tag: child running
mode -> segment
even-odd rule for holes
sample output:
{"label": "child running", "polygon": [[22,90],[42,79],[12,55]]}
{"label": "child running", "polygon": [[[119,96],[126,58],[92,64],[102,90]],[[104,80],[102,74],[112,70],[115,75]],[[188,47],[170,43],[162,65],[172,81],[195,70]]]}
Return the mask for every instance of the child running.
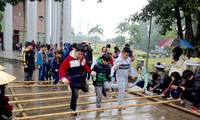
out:
{"label": "child running", "polygon": [[118,88],[119,92],[118,93],[118,105],[122,105],[123,104],[123,100],[125,93],[125,89],[127,84],[129,73],[131,77],[132,76],[133,79],[134,77],[134,72],[132,68],[131,70],[131,60],[129,56],[131,51],[130,48],[126,47],[125,47],[122,52],[119,56],[115,61],[114,66],[114,71],[116,71],[116,73],[117,85],[113,84],[110,86],[113,88]]}
{"label": "child running", "polygon": [[93,79],[93,84],[95,87],[96,97],[97,95],[96,100],[96,104],[97,108],[101,108],[101,104],[102,92],[105,97],[107,96],[106,92],[104,88],[104,84],[106,81],[110,81],[111,79],[110,75],[111,69],[111,65],[109,63],[111,56],[110,58],[110,53],[106,53],[101,57],[97,58],[97,62],[94,66],[93,70],[96,74],[97,75],[92,75]]}
{"label": "child running", "polygon": [[[84,45],[80,44],[77,44],[74,49],[70,52],[69,56],[64,60],[60,67],[59,71],[59,75],[63,83],[68,84],[69,84],[72,92],[71,97],[70,107],[71,111],[76,111],[78,95],[78,90],[80,90],[80,88],[83,92],[87,92],[89,90],[86,90],[86,72],[89,73],[93,72],[92,71],[86,63],[86,60],[84,56],[83,55],[85,49]],[[77,116],[77,114],[72,114],[75,116]]]}

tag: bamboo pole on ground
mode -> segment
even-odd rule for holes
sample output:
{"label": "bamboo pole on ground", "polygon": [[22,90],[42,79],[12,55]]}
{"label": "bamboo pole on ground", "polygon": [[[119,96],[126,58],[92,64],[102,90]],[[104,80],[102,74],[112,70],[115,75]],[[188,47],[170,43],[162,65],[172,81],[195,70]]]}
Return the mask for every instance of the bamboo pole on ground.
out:
{"label": "bamboo pole on ground", "polygon": [[[24,93],[20,94],[8,94],[5,96],[11,97],[16,96],[20,97],[18,96],[27,96],[40,95],[44,95],[55,94],[59,94],[66,93],[64,94],[69,93],[71,93],[71,90],[67,90],[65,91],[58,91],[52,92],[54,91],[50,92],[44,92],[32,93],[28,93],[22,94]],[[89,89],[89,92],[93,92],[94,89]],[[85,92],[79,91],[79,93],[83,93]]]}
{"label": "bamboo pole on ground", "polygon": [[[32,81],[13,81],[10,83],[40,83],[38,82],[43,83],[47,83],[55,81],[53,80],[49,81],[51,80],[44,81],[34,80]],[[88,82],[91,83],[92,83],[92,81]]]}
{"label": "bamboo pole on ground", "polygon": [[[176,105],[172,103],[162,103],[164,104],[171,107],[175,108],[179,110],[181,110],[185,112],[189,113],[196,116],[200,117],[200,113],[193,111],[183,107]],[[147,96],[143,94],[138,92],[132,92],[133,94],[141,96]],[[162,101],[162,100],[155,98],[148,98],[154,101],[158,102]]]}
{"label": "bamboo pole on ground", "polygon": [[[72,97],[70,96],[63,96],[61,97],[53,97],[47,98],[33,99],[24,100],[12,101],[8,102],[12,104],[21,103],[27,103],[32,102],[45,101],[56,100],[69,99]],[[97,96],[95,94],[92,94],[88,95],[80,95],[79,98],[92,97]],[[108,93],[108,95],[116,95],[117,93],[118,92],[114,92],[112,93]]]}
{"label": "bamboo pole on ground", "polygon": [[[61,104],[63,105],[59,105],[47,106],[42,107],[30,108],[15,110],[13,110],[13,112],[17,112],[30,111],[39,110],[50,109],[54,108],[67,107],[71,105],[69,104],[63,104],[65,105]],[[150,98],[159,97],[163,95],[154,95],[156,96],[152,96],[140,97],[126,98],[124,98],[124,101],[132,100],[143,99]],[[77,105],[85,105],[94,104],[97,102],[84,102],[80,103],[77,103]],[[103,100],[102,103],[117,102],[117,99],[112,99],[110,100]]]}
{"label": "bamboo pole on ground", "polygon": [[[62,86],[60,87],[66,86],[70,86],[67,84],[58,84],[56,85],[25,85],[11,86],[5,86],[8,88],[26,88],[39,87],[54,87],[54,86],[58,87]],[[89,84],[87,85],[91,85],[93,84]]]}
{"label": "bamboo pole on ground", "polygon": [[[17,103],[21,103],[34,102],[43,101],[54,100],[69,99],[72,97],[70,96],[63,96],[61,97],[53,97],[47,98],[33,99],[24,100],[14,101],[10,101],[9,103],[13,104]],[[79,98],[91,97],[96,96],[95,94],[92,94],[88,95],[80,95]],[[119,93],[117,92],[111,92],[113,93],[108,93],[108,95],[115,95]],[[126,92],[139,92],[142,90],[135,90],[131,91],[129,90]]]}
{"label": "bamboo pole on ground", "polygon": [[67,112],[63,112],[51,114],[35,115],[36,116],[22,117],[18,117],[17,120],[22,120],[31,119],[40,118],[53,117],[66,115],[78,113],[92,112],[97,111],[101,111],[115,109],[119,109],[133,107],[143,106],[150,105],[160,104],[174,102],[179,101],[177,100],[165,100],[167,101],[154,102],[150,102],[139,104],[132,104],[117,106],[113,106],[101,108],[95,108],[84,110],[71,111]]}
{"label": "bamboo pole on ground", "polygon": [[[23,106],[20,104],[16,104],[16,105],[19,109],[23,109]],[[27,117],[28,116],[26,112],[22,111],[24,112],[21,113],[23,117]],[[9,89],[11,93],[11,94],[15,94],[15,93],[10,87]],[[18,101],[18,98],[17,97],[13,97],[15,101]]]}

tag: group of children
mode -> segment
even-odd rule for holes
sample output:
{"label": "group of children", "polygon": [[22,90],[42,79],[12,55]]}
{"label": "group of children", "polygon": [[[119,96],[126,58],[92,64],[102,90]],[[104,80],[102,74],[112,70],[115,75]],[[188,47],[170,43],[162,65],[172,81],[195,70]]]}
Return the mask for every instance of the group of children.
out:
{"label": "group of children", "polygon": [[[102,93],[106,98],[106,84],[109,83],[111,84],[111,88],[118,88],[118,105],[123,105],[123,101],[128,80],[129,75],[133,79],[137,78],[137,79],[133,86],[137,86],[146,91],[153,92],[153,93],[162,94],[166,97],[171,97],[176,98],[187,99],[189,98],[185,95],[191,92],[191,84],[193,84],[194,90],[190,95],[195,94],[195,97],[191,97],[195,107],[198,109],[199,107],[200,96],[199,94],[200,86],[198,82],[200,82],[199,77],[193,77],[193,73],[189,73],[192,71],[184,71],[182,76],[177,72],[172,72],[169,77],[164,71],[164,65],[159,62],[155,64],[156,72],[152,77],[153,78],[151,81],[146,69],[146,68],[142,66],[137,68],[138,75],[136,76],[133,68],[130,63],[134,60],[130,46],[126,45],[121,52],[116,47],[115,50],[116,50],[113,55],[109,52],[103,48],[100,57],[97,58],[96,63],[92,69],[90,67],[92,63],[92,50],[88,43],[82,43],[78,44],[68,45],[66,51],[57,50],[56,52],[53,52],[49,49],[46,50],[46,46],[41,45],[40,50],[37,54],[37,63],[39,71],[39,81],[44,80],[45,76],[48,78],[46,70],[50,64],[50,67],[53,72],[54,80],[53,84],[57,84],[60,78],[64,84],[69,84],[72,92],[71,96],[70,109],[72,111],[76,111],[77,106],[78,92],[80,89],[84,92],[88,92],[88,86],[86,81],[87,73],[92,76],[93,84],[95,88],[96,96],[96,107],[100,109],[101,105]],[[24,62],[25,80],[28,81],[32,80],[32,73],[34,70],[34,58],[35,54],[32,50],[31,44],[27,44],[27,48],[24,52]],[[114,64],[110,63],[112,60],[110,59],[114,59]],[[182,78],[186,78],[186,82],[183,81]],[[116,80],[116,84],[112,82]],[[197,82],[194,85],[194,81]],[[197,84],[199,86],[194,86]],[[74,114],[75,116],[78,114]]]}

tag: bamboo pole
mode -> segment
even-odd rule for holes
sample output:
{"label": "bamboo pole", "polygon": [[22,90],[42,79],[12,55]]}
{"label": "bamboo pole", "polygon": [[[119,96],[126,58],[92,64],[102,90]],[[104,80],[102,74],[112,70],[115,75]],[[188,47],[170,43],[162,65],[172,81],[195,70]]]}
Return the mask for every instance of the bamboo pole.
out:
{"label": "bamboo pole", "polygon": [[[21,103],[34,102],[43,101],[54,100],[69,99],[72,97],[70,96],[63,96],[61,97],[55,97],[47,98],[33,99],[24,100],[14,101],[10,101],[9,103],[13,104],[17,103]],[[88,95],[80,95],[79,98],[91,97],[96,96],[95,94],[92,94]],[[119,93],[117,92],[111,92],[113,93],[108,93],[108,95],[115,95]],[[131,91],[129,90],[126,92],[139,92],[142,90],[135,90]]]}
{"label": "bamboo pole", "polygon": [[[43,81],[36,80],[30,81],[15,81],[17,80],[10,82],[12,83],[40,83],[38,82],[43,83],[47,83],[55,81],[53,80],[49,81],[51,80]],[[91,81],[88,83],[91,84],[93,82]]]}
{"label": "bamboo pole", "polygon": [[[12,104],[21,103],[26,103],[33,102],[44,101],[59,100],[65,99],[69,99],[72,97],[70,96],[64,96],[60,97],[55,97],[47,98],[33,99],[24,100],[12,101],[8,102]],[[88,95],[80,95],[79,98],[92,97],[97,96],[95,94],[92,94]],[[108,93],[108,95],[116,95],[117,93],[118,92],[114,92],[112,93]]]}
{"label": "bamboo pole", "polygon": [[71,91],[56,91],[54,92],[44,92],[32,93],[18,94],[7,94],[6,96],[10,97],[14,97],[19,96],[17,97],[24,96],[30,96],[39,95],[43,95],[56,94],[61,94],[66,93],[64,94],[69,93],[71,93]]}
{"label": "bamboo pole", "polygon": [[[26,112],[22,111],[24,112],[21,113],[23,117],[27,117],[28,116]],[[20,104],[16,104],[19,109],[23,109],[23,106]],[[15,93],[10,87],[9,89],[11,93],[11,94],[15,94]],[[13,97],[14,99],[14,100],[18,101],[18,98],[17,97]]]}
{"label": "bamboo pole", "polygon": [[[48,92],[44,92],[32,93],[18,94],[8,94],[5,96],[12,97],[19,96],[17,97],[24,96],[30,96],[39,95],[43,95],[56,94],[61,94],[66,93],[64,94],[69,93],[71,93],[71,91],[69,90],[65,91],[60,91]],[[136,92],[136,91],[126,90],[128,92]],[[137,92],[139,92],[143,90],[138,90]],[[93,89],[88,90],[91,92]],[[78,91],[81,92],[83,91]]]}
{"label": "bamboo pole", "polygon": [[154,102],[150,102],[139,104],[132,104],[117,106],[113,106],[101,108],[95,108],[84,110],[71,111],[67,112],[63,112],[51,114],[35,115],[36,116],[22,117],[18,117],[17,120],[21,120],[32,119],[39,118],[54,117],[59,116],[72,114],[79,113],[92,112],[97,111],[101,111],[115,109],[119,109],[133,107],[143,106],[150,105],[160,104],[174,102],[179,101],[177,100],[165,100],[167,101]]}
{"label": "bamboo pole", "polygon": [[[69,84],[58,84],[56,85],[25,85],[11,86],[5,86],[8,88],[27,88],[40,87],[54,87],[54,86],[58,87],[63,86],[61,87],[65,86],[69,86]],[[91,85],[93,84],[89,84],[87,85]]]}
{"label": "bamboo pole", "polygon": [[[59,105],[47,106],[43,107],[29,108],[17,110],[13,110],[13,112],[17,112],[30,111],[39,110],[50,109],[54,108],[67,107],[71,105],[69,104],[63,104],[65,105],[61,104],[63,105]],[[163,95],[154,95],[156,96],[152,96],[140,97],[126,98],[124,98],[124,101],[132,100],[143,99],[150,98],[159,97]],[[97,102],[84,102],[80,103],[77,103],[77,105],[85,105],[94,104]],[[103,100],[102,103],[117,102],[117,99],[112,99],[110,100]]]}
{"label": "bamboo pole", "polygon": [[40,87],[50,87],[57,86],[55,87],[66,86],[70,86],[67,84],[58,84],[56,85],[26,85],[12,86],[7,86],[7,88],[27,88]]}
{"label": "bamboo pole", "polygon": [[[196,116],[200,117],[200,113],[193,111],[183,107],[176,105],[172,103],[163,103],[166,105],[177,109],[191,114]],[[158,102],[162,101],[162,100],[154,98],[148,98],[154,101]],[[132,93],[140,96],[146,96],[144,94],[137,92],[138,93],[134,92]]]}

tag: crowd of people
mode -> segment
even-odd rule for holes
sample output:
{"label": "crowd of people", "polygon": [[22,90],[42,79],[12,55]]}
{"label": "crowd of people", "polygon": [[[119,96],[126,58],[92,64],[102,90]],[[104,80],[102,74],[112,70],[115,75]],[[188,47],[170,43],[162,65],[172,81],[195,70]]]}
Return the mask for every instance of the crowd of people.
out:
{"label": "crowd of people", "polygon": [[[172,99],[180,99],[180,103],[183,104],[185,100],[190,101],[192,110],[198,111],[200,108],[200,73],[198,72],[194,73],[190,70],[186,70],[186,66],[184,65],[184,61],[188,59],[183,53],[182,49],[179,47],[173,48],[173,59],[171,67],[169,73],[165,72],[166,65],[164,63],[160,62],[155,63],[155,73],[151,76],[146,69],[145,66],[139,66],[135,70],[132,64],[135,58],[129,44],[126,44],[121,51],[118,47],[114,47],[114,53],[111,52],[111,45],[109,44],[103,47],[95,62],[93,59],[92,49],[89,41],[84,41],[81,43],[65,43],[63,50],[59,50],[56,44],[55,46],[42,44],[38,50],[35,50],[31,42],[26,42],[26,48],[23,53],[24,73],[24,81],[33,81],[32,75],[35,70],[35,63],[36,61],[38,72],[39,72],[38,76],[39,84],[43,84],[43,80],[52,80],[53,89],[57,89],[56,84],[61,80],[63,84],[69,84],[72,94],[71,93],[70,110],[75,112],[77,108],[78,91],[81,90],[88,93],[89,89],[87,81],[92,79],[96,94],[96,107],[101,108],[102,95],[106,97],[107,93],[110,89],[118,89],[118,105],[124,105],[123,100],[125,95],[125,91],[128,84],[128,79],[129,77],[134,80],[137,80],[133,83],[132,87],[137,87],[141,89],[146,93],[157,94],[162,94],[163,98]],[[31,84],[31,82],[27,82],[26,85]],[[72,114],[75,116],[78,114]],[[94,64],[92,68],[92,64]]]}

